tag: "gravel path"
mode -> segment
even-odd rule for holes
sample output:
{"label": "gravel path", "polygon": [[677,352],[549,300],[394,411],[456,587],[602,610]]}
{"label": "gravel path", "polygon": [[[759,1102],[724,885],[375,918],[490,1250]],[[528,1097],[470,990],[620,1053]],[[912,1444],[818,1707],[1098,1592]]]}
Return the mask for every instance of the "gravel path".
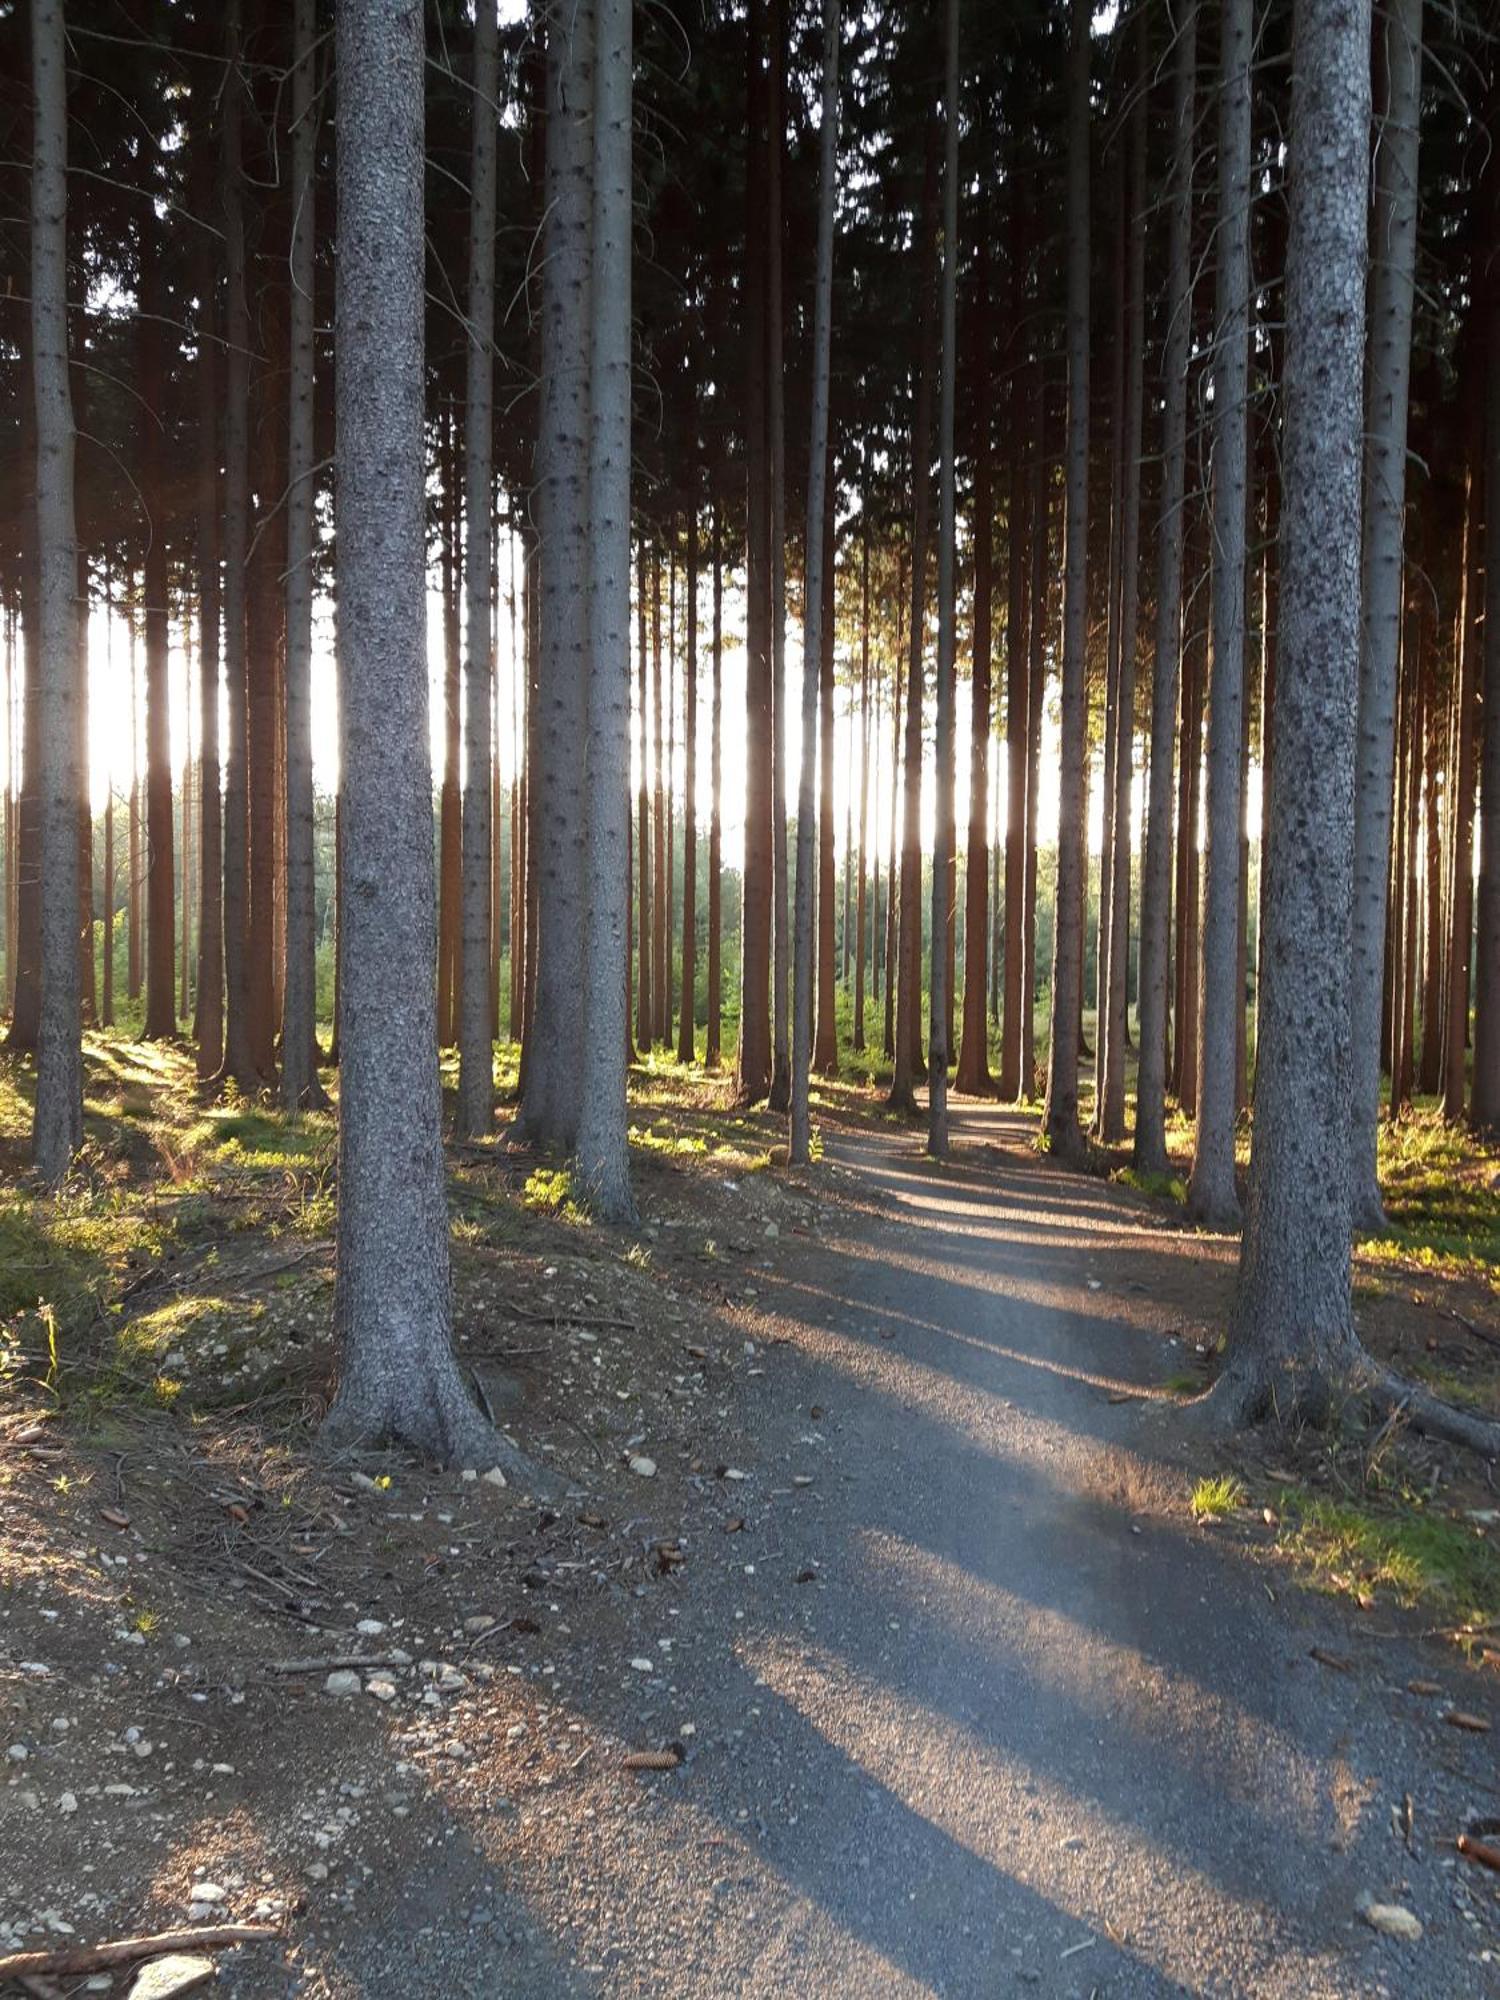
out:
{"label": "gravel path", "polygon": [[[1152,1259],[1198,1254],[1193,1240],[1159,1234],[1146,1205],[1054,1170],[1024,1150],[1025,1127],[998,1111],[965,1106],[954,1119],[961,1151],[945,1173],[926,1167],[907,1133],[831,1138],[853,1200],[812,1235],[770,1242],[753,1275],[767,1368],[751,1382],[744,1530],[686,1567],[670,1613],[644,1607],[629,1646],[663,1634],[667,1664],[634,1695],[628,1669],[580,1703],[592,1728],[680,1733],[689,1761],[660,1778],[585,1769],[550,1816],[476,1815],[433,1833],[434,1851],[338,1953],[328,1992],[367,1996],[1012,1995],[1500,1995],[1500,1917],[1493,1880],[1454,1862],[1450,1841],[1466,1810],[1497,1811],[1492,1741],[1442,1726],[1446,1702],[1484,1710],[1489,1684],[1296,1588],[1231,1534],[1192,1527],[1172,1414],[1124,1395],[1167,1374]],[[1415,1944],[1380,1936],[1357,1915],[1362,1897],[1405,1906],[1425,1927]],[[1421,1675],[1442,1680],[1446,1699],[1407,1691]],[[1412,1796],[1410,1848],[1394,1819]],[[1315,1661],[1313,1647],[1346,1659],[1348,1672]]]}

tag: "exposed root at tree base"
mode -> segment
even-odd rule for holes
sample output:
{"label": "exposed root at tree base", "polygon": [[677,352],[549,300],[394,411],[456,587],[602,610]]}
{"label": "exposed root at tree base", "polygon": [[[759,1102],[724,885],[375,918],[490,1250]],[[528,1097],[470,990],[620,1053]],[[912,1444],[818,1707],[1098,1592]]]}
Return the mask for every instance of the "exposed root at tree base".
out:
{"label": "exposed root at tree base", "polygon": [[1381,1419],[1401,1421],[1428,1437],[1467,1449],[1489,1460],[1500,1459],[1500,1421],[1465,1412],[1378,1363],[1362,1346],[1354,1342],[1352,1358],[1343,1368],[1229,1364],[1209,1391],[1187,1409],[1188,1422],[1222,1434],[1268,1422],[1283,1427],[1327,1428],[1352,1400]]}

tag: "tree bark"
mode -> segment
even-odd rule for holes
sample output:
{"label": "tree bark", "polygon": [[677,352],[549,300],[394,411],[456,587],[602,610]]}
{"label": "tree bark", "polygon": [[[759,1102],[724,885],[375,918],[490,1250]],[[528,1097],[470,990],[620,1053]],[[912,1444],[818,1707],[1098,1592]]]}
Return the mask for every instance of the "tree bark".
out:
{"label": "tree bark", "polygon": [[224,84],[220,206],[224,227],[226,286],[225,333],[223,555],[223,636],[227,731],[224,773],[223,860],[223,920],[225,971],[225,1037],[223,1076],[249,1091],[262,1084],[250,1038],[250,986],[248,957],[249,885],[246,580],[249,527],[249,393],[251,348],[246,286],[242,147],[241,0],[225,0],[226,65]]}
{"label": "tree bark", "polygon": [[423,95],[423,16],[406,0],[338,0],[339,109],[336,346],[340,716],[344,889],[336,1320],[341,1346],[339,1386],[323,1435],[336,1448],[395,1439],[444,1464],[501,1465],[510,1477],[529,1473],[526,1462],[478,1415],[451,1353],[451,1291],[433,978],[435,938],[425,630]]}
{"label": "tree bark", "polygon": [[936,814],[932,898],[927,1152],[937,1159],[949,1152],[947,1097],[952,1031],[950,933],[954,897],[955,823],[956,565],[955,391],[956,363],[956,293],[958,214],[959,0],[946,0],[944,37],[946,66],[944,93],[943,256],[941,282],[941,380],[939,438],[938,644],[935,724]]}
{"label": "tree bark", "polygon": [[721,510],[716,476],[712,507],[712,574],[710,789],[710,829],[708,862],[707,1021],[705,1062],[710,1071],[717,1068],[721,1059],[722,953],[722,608],[723,571]]}
{"label": "tree bark", "polygon": [[140,293],[137,363],[140,388],[139,483],[147,517],[142,579],[145,638],[146,723],[146,1008],[144,1032],[147,1039],[171,1039],[177,1032],[176,997],[173,792],[169,724],[170,701],[167,530],[168,508],[162,443],[166,420],[163,330],[165,301],[160,268],[159,227],[152,202],[143,204],[139,227]]}
{"label": "tree bark", "polygon": [[1417,229],[1422,0],[1393,0],[1380,17],[1386,97],[1375,154],[1375,193],[1371,252],[1369,378],[1365,447],[1362,646],[1359,684],[1350,1021],[1352,1111],[1353,1219],[1362,1231],[1384,1226],[1376,1159],[1379,1112],[1379,1028],[1388,882],[1392,847],[1392,773],[1401,624],[1408,408]]}
{"label": "tree bark", "polygon": [[1369,0],[1296,0],[1292,73],[1283,434],[1284,494],[1276,733],[1266,864],[1271,873],[1249,1193],[1237,1296],[1216,1401],[1229,1420],[1320,1418],[1361,1357],[1352,1316],[1348,951],[1353,880],[1355,719],[1360,643],[1359,523],[1370,103]]}
{"label": "tree bark", "polygon": [[771,667],[769,594],[770,514],[766,419],[766,226],[763,212],[765,179],[764,0],[747,0],[746,242],[744,284],[746,503],[746,608],[745,825],[741,896],[741,991],[736,1095],[743,1104],[765,1098],[771,1079],[770,967],[772,878]]}
{"label": "tree bark", "polygon": [[1245,635],[1245,534],[1248,453],[1249,249],[1249,188],[1251,133],[1252,0],[1225,0],[1221,12],[1215,344],[1213,375],[1211,530],[1212,639],[1209,684],[1203,907],[1198,1002],[1197,1130],[1187,1206],[1192,1219],[1214,1230],[1237,1227],[1241,1208],[1235,1183],[1236,1079],[1236,1010],[1243,1007],[1243,992],[1237,995],[1240,841]]}
{"label": "tree bark", "polygon": [[921,805],[926,578],[931,502],[931,443],[933,384],[938,362],[939,325],[934,296],[937,280],[939,125],[936,113],[929,120],[921,213],[921,252],[917,314],[918,331],[911,453],[912,515],[906,704],[901,783],[902,802],[899,900],[896,939],[895,1018],[893,1073],[888,1102],[892,1109],[915,1115],[915,1079],[921,1064],[921,968],[923,933],[921,902]]}
{"label": "tree bark", "polygon": [[1166,1173],[1168,1166],[1165,1137],[1171,899],[1174,742],[1181,660],[1186,418],[1191,317],[1190,272],[1197,7],[1191,0],[1178,20],[1173,89],[1173,145],[1168,198],[1168,268],[1163,378],[1162,460],[1149,778],[1142,876],[1139,987],[1139,1042],[1134,1163],[1140,1173]]}
{"label": "tree bark", "polygon": [[1139,557],[1144,378],[1147,109],[1150,77],[1146,14],[1142,8],[1136,22],[1137,56],[1130,153],[1130,218],[1128,226],[1122,451],[1117,727],[1113,798],[1110,805],[1112,878],[1106,939],[1106,1017],[1097,1030],[1103,1044],[1103,1088],[1097,1113],[1099,1134],[1105,1143],[1118,1143],[1125,1137],[1125,1083],[1128,1019],[1135,688],[1139,601]]}
{"label": "tree bark", "polygon": [[311,695],[315,471],[315,216],[317,120],[314,89],[315,0],[294,0],[291,120],[292,239],[290,265],[290,377],[286,513],[285,658],[286,798],[287,869],[281,1103],[290,1112],[325,1103],[317,1072],[315,875]]}
{"label": "tree bark", "polygon": [[1465,1116],[1473,930],[1473,854],[1476,748],[1475,710],[1482,631],[1478,615],[1480,567],[1480,481],[1472,460],[1466,468],[1459,613],[1456,778],[1452,814],[1452,879],[1442,1113],[1449,1121],[1460,1122]]}
{"label": "tree bark", "polygon": [[628,864],[630,676],[630,572],[632,53],[632,0],[596,0],[591,327],[590,359],[592,404],[589,457],[590,568],[588,573],[591,665],[588,698],[587,882],[589,888],[583,1084],[576,1159],[579,1175],[593,1209],[606,1221],[634,1222],[636,1212],[630,1186],[624,1025],[625,925],[620,886]]}
{"label": "tree bark", "polygon": [[[697,885],[697,691],[698,669],[697,615],[698,569],[698,497],[695,483],[688,510],[685,589],[686,646],[684,709],[683,941],[678,1049],[679,1060],[690,1063],[696,1058],[696,999],[697,953],[696,905]],[[696,420],[696,387],[691,398]]]}
{"label": "tree bark", "polygon": [[[494,1067],[490,999],[493,913],[491,899],[492,537],[494,281],[499,69],[497,16],[494,6],[482,0],[475,12],[471,152],[471,188],[465,402],[465,542],[463,572],[465,595],[464,714],[466,768],[461,814],[462,908],[458,1026],[460,1069],[455,1123],[458,1133],[469,1140],[488,1137],[494,1120]],[[531,1077],[537,1067],[534,1032]]]}
{"label": "tree bark", "polygon": [[[817,962],[816,1028],[813,1053],[814,1066],[822,1076],[837,1076],[839,1066],[836,1011],[837,960],[835,835],[834,824],[836,556],[835,486],[834,454],[830,441],[828,469],[824,483],[824,557],[821,580],[824,602],[820,628],[819,683],[819,799],[817,856],[818,882],[816,901]],[[848,871],[845,867],[845,900],[847,905]]]}
{"label": "tree bark", "polygon": [[788,1009],[790,968],[785,645],[786,605],[785,570],[786,517],[783,242],[784,230],[782,181],[786,146],[787,0],[768,0],[770,64],[767,106],[766,263],[767,408],[770,526],[771,781],[773,884],[771,945],[772,1003],[772,1066],[768,1103],[770,1110],[784,1114],[790,1107],[791,1069]]}
{"label": "tree bark", "polygon": [[652,1044],[655,1023],[653,875],[651,832],[650,770],[648,747],[649,711],[649,664],[647,630],[648,575],[644,540],[637,554],[637,695],[638,755],[637,828],[636,840],[638,885],[636,918],[638,933],[637,1041],[643,1054]]}
{"label": "tree bark", "polygon": [[[994,1096],[997,1087],[989,1069],[986,974],[989,939],[989,760],[992,714],[993,501],[991,472],[990,313],[987,235],[982,231],[977,258],[977,289],[974,305],[976,358],[973,449],[974,475],[973,515],[974,569],[970,726],[969,789],[965,897],[963,1019],[959,1060],[954,1085],[956,1091],[981,1096]],[[1009,530],[1015,541],[1013,518]]]}
{"label": "tree bark", "polygon": [[38,644],[32,657],[38,672],[41,764],[40,1007],[32,1148],[33,1163],[42,1181],[55,1186],[63,1180],[83,1138],[77,845],[82,779],[78,758],[78,707],[85,696],[79,672],[76,525],[74,507],[75,436],[69,376],[67,305],[67,143],[66,36],[62,0],[35,0],[32,9],[33,155],[30,211],[32,383],[35,402]]}
{"label": "tree bark", "polygon": [[1067,291],[1068,417],[1058,850],[1047,1089],[1042,1129],[1050,1150],[1063,1161],[1081,1161],[1086,1150],[1078,1113],[1078,1020],[1083,988],[1082,939],[1086,865],[1085,786],[1089,393],[1089,130],[1090,0],[1070,0],[1071,43],[1068,68]]}
{"label": "tree bark", "polygon": [[[857,1053],[865,1050],[865,973],[867,953],[868,835],[870,812],[870,751],[871,747],[870,682],[870,569],[871,535],[867,481],[861,505],[861,671],[860,694],[860,767],[857,845],[858,849],[854,949],[853,1048]],[[878,905],[878,879],[875,899]]]}
{"label": "tree bark", "polygon": [[800,763],[796,853],[795,974],[789,1132],[789,1164],[806,1166],[810,1158],[809,1073],[813,1032],[815,776],[821,667],[824,652],[825,566],[833,562],[831,522],[825,499],[832,470],[829,443],[830,369],[835,211],[837,190],[839,0],[824,0],[822,88],[806,537]]}

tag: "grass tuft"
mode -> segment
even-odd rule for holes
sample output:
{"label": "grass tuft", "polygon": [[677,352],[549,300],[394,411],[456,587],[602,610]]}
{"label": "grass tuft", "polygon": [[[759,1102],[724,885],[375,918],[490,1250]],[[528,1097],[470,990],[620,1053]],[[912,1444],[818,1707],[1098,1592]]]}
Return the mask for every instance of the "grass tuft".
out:
{"label": "grass tuft", "polygon": [[1201,1478],[1195,1486],[1191,1498],[1192,1517],[1199,1520],[1214,1519],[1225,1517],[1244,1504],[1247,1496],[1243,1483],[1234,1475],[1222,1474],[1217,1476]]}

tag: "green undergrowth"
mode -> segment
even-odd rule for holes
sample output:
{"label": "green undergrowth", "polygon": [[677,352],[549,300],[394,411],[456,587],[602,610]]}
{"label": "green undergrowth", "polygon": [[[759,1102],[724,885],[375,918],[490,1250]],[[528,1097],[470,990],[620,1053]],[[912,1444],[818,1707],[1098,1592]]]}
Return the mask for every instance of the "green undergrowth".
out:
{"label": "green undergrowth", "polygon": [[1280,1545],[1308,1570],[1321,1588],[1358,1598],[1383,1589],[1404,1606],[1450,1621],[1457,1636],[1492,1625],[1500,1616],[1500,1552],[1494,1541],[1494,1526],[1433,1511],[1417,1494],[1363,1502],[1315,1494],[1303,1487],[1288,1487],[1279,1496],[1281,1518]]}
{"label": "green undergrowth", "polygon": [[1199,1520],[1223,1518],[1245,1504],[1247,1496],[1243,1483],[1233,1474],[1201,1477],[1194,1486],[1190,1504],[1193,1517]]}
{"label": "green undergrowth", "polygon": [[1379,1170],[1389,1227],[1385,1234],[1359,1243],[1359,1254],[1375,1262],[1412,1264],[1442,1274],[1475,1278],[1500,1291],[1500,1149],[1477,1140],[1472,1133],[1443,1119],[1435,1108],[1424,1105],[1381,1127]]}

